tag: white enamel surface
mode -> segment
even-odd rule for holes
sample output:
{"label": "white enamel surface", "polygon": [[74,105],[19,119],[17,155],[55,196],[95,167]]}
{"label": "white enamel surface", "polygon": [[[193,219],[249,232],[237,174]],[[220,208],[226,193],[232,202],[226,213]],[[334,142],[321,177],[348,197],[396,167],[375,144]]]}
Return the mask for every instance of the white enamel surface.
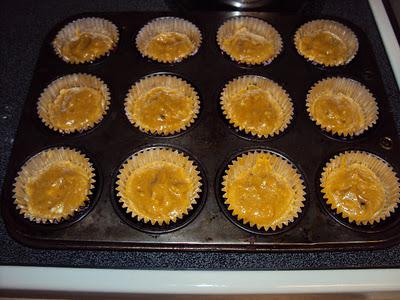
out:
{"label": "white enamel surface", "polygon": [[254,294],[269,293],[320,293],[347,292],[400,291],[400,269],[341,270],[298,271],[176,271],[124,270],[94,269],[55,268],[33,267],[14,267],[2,266],[0,270],[0,289],[61,291],[80,292],[128,293],[203,294],[239,294],[250,293]]}
{"label": "white enamel surface", "polygon": [[379,31],[388,56],[398,85],[400,88],[400,48],[394,32],[382,1],[380,0],[369,0],[369,4],[372,11]]}
{"label": "white enamel surface", "polygon": [[[319,293],[352,292],[400,291],[400,269],[339,270],[283,271],[166,271],[87,269],[31,267],[0,266],[0,289],[84,292],[157,293],[204,294],[285,293]],[[387,52],[398,84],[400,85],[400,50],[399,46],[383,5],[380,0],[369,0],[370,5]]]}

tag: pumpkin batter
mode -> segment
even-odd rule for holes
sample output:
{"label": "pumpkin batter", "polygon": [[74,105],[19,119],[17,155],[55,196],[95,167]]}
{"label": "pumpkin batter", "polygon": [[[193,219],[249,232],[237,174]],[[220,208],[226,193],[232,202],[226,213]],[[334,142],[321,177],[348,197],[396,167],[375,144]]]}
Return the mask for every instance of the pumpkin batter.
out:
{"label": "pumpkin batter", "polygon": [[195,50],[195,46],[186,34],[175,32],[162,32],[155,36],[150,40],[146,46],[145,50],[146,54],[150,56],[163,61],[172,62],[177,61],[191,54]]}
{"label": "pumpkin batter", "polygon": [[105,100],[101,92],[95,89],[87,87],[74,87],[72,88],[64,89],[60,90],[59,94],[53,102],[49,104],[48,112],[51,125],[55,128],[65,130],[76,130],[83,129],[96,123],[101,119],[105,108]]}
{"label": "pumpkin batter", "polygon": [[30,179],[26,187],[26,192],[28,196],[27,209],[33,217],[47,219],[58,219],[70,215],[82,205],[87,198],[90,188],[90,179],[82,168],[69,162],[58,162],[53,164],[45,170],[41,172],[35,177]]}
{"label": "pumpkin batter", "polygon": [[363,222],[371,220],[381,213],[384,204],[385,192],[380,180],[376,174],[367,167],[359,163],[354,163],[347,165],[344,159],[338,168],[335,169],[328,175],[324,184],[324,191],[327,202],[343,214],[344,217],[348,217],[352,220]]}
{"label": "pumpkin batter", "polygon": [[109,36],[99,33],[82,32],[77,34],[75,38],[69,41],[64,44],[61,50],[62,55],[68,60],[72,62],[84,62],[91,61],[107,53],[113,46],[114,42]]}
{"label": "pumpkin batter", "polygon": [[285,178],[272,168],[267,154],[254,154],[258,156],[254,166],[244,171],[228,182],[226,193],[227,203],[229,204],[229,208],[233,210],[233,215],[237,215],[239,220],[243,218],[244,223],[249,222],[258,226],[268,228],[281,224],[288,219],[287,211],[291,211],[290,206],[293,200],[295,193],[291,186]]}
{"label": "pumpkin batter", "polygon": [[272,58],[275,54],[276,50],[273,44],[269,42],[266,38],[260,35],[250,32],[245,26],[236,31],[230,38],[226,38],[222,43],[224,50],[236,60],[241,61],[248,63],[261,63],[267,61]]}
{"label": "pumpkin batter", "polygon": [[323,65],[335,65],[344,62],[348,59],[348,50],[346,44],[336,35],[331,32],[327,31],[321,31],[316,34],[311,36],[304,36],[300,39],[299,44],[299,51],[304,54],[308,58]]}
{"label": "pumpkin batter", "polygon": [[268,135],[274,132],[282,125],[283,119],[283,114],[282,109],[277,102],[268,91],[250,83],[246,88],[240,91],[232,97],[226,102],[226,109],[227,117],[236,125],[255,134],[264,135]]}
{"label": "pumpkin batter", "polygon": [[314,101],[311,108],[311,114],[316,120],[320,124],[328,130],[339,133],[353,133],[365,128],[365,121],[364,114],[360,105],[350,97],[340,92],[336,94],[323,94]]}
{"label": "pumpkin batter", "polygon": [[188,174],[186,174],[184,168],[168,162],[159,161],[151,163],[136,170],[130,175],[127,181],[126,189],[124,195],[125,203],[133,213],[139,216],[146,217],[154,222],[155,221],[171,220],[187,212],[191,205],[191,196],[193,189],[193,185]]}
{"label": "pumpkin batter", "polygon": [[166,134],[175,132],[183,128],[190,123],[194,116],[194,107],[195,103],[193,98],[186,96],[178,90],[165,87],[157,87],[152,89],[143,96],[138,98],[130,103],[128,106],[128,110],[135,120],[136,123],[143,129]]}

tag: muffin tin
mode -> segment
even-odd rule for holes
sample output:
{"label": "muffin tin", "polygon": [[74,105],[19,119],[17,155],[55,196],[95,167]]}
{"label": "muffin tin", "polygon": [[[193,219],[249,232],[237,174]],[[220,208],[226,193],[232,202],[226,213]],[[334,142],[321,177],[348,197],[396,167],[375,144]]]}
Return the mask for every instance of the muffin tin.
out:
{"label": "muffin tin", "polygon": [[[355,31],[359,41],[359,50],[356,56],[348,65],[329,68],[311,64],[298,54],[293,43],[294,34],[301,25],[310,20],[298,15],[285,15],[278,13],[196,12],[179,15],[160,13],[126,13],[86,14],[72,17],[57,25],[47,36],[42,47],[20,122],[4,184],[1,209],[9,234],[15,239],[27,245],[44,248],[113,249],[226,250],[242,251],[333,250],[382,248],[400,242],[400,208],[383,222],[372,226],[359,226],[351,224],[337,215],[326,204],[321,195],[319,181],[322,168],[331,157],[347,150],[364,150],[376,154],[388,162],[400,175],[400,145],[389,103],[386,97],[374,54],[365,33],[350,23],[334,18]],[[184,220],[170,228],[157,228],[134,221],[120,209],[115,192],[115,177],[121,165],[132,153],[145,148],[160,146],[176,148],[190,156],[199,167],[203,180],[203,191],[198,204]],[[257,149],[267,149],[290,160],[299,170],[306,186],[305,206],[297,219],[287,227],[273,232],[261,232],[241,225],[230,216],[221,196],[221,178],[228,163],[238,154]],[[80,150],[92,160],[96,173],[96,186],[89,205],[80,211],[73,219],[56,224],[34,224],[18,214],[12,197],[14,180],[25,161],[44,148],[66,146]],[[186,130],[175,135],[163,137],[143,133],[129,123],[124,110],[124,99],[130,87],[144,76],[157,73],[177,75],[193,85],[200,97],[200,112],[195,122]],[[294,115],[290,125],[282,134],[269,138],[256,138],[232,128],[222,114],[219,96],[226,83],[241,75],[258,75],[266,77],[281,85],[290,94],[294,107]],[[52,131],[41,122],[36,112],[37,101],[44,88],[56,78],[73,73],[84,73],[96,75],[108,85],[111,95],[111,104],[105,118],[93,128],[85,132],[63,135]],[[352,138],[333,136],[321,130],[308,116],[306,106],[307,91],[319,80],[334,76],[341,76],[355,79],[365,85],[376,97],[379,108],[379,118],[377,124],[359,136]],[[256,17],[265,20],[277,29],[283,40],[283,52],[268,65],[252,66],[238,64],[222,53],[215,41],[218,27],[231,17],[240,15]],[[189,20],[199,27],[203,40],[198,53],[176,64],[163,64],[143,58],[135,46],[135,38],[140,29],[151,20],[163,16],[176,16]],[[80,17],[100,17],[110,20],[118,27],[120,38],[116,49],[108,56],[91,63],[75,65],[65,63],[54,52],[51,43],[59,30],[68,23]],[[316,16],[315,19],[324,18],[333,19],[326,16]]]}

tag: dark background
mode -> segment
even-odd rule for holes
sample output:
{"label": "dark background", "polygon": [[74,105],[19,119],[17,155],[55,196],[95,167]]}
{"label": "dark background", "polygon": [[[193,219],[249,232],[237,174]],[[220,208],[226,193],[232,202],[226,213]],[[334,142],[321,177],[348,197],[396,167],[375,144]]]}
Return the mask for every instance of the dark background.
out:
{"label": "dark background", "polygon": [[[27,265],[93,267],[153,269],[306,269],[386,267],[400,267],[400,245],[384,250],[340,252],[276,253],[165,252],[141,252],[42,250],[28,248],[17,243],[8,236],[3,222],[0,218],[0,265]],[[16,0],[12,1],[2,1],[0,9],[0,134],[0,186],[2,186],[5,172],[24,100],[27,95],[33,71],[42,41],[53,26],[66,18],[83,12],[122,11],[170,11],[178,8],[173,2],[157,0],[145,1],[135,0],[93,1]],[[300,13],[311,16],[326,15],[346,19],[365,31],[372,44],[374,53],[377,58],[388,98],[396,117],[398,133],[400,128],[400,95],[367,0],[317,0],[305,2]]]}

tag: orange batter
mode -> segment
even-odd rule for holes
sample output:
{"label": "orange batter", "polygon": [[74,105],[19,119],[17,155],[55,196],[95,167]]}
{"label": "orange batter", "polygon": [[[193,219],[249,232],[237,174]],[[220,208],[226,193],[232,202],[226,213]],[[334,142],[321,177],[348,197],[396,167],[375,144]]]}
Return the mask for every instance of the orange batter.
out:
{"label": "orange batter", "polygon": [[107,53],[112,47],[114,42],[109,36],[98,33],[83,32],[78,34],[75,38],[69,41],[64,44],[61,50],[62,55],[68,60],[72,62],[84,62],[93,60]]}
{"label": "orange batter", "polygon": [[71,214],[81,206],[87,198],[90,188],[90,179],[82,168],[69,162],[58,162],[53,164],[45,170],[39,173],[36,177],[30,179],[25,190],[28,196],[27,209],[33,217],[51,220],[60,218]]}
{"label": "orange batter", "polygon": [[229,204],[229,208],[233,210],[233,214],[245,222],[249,222],[267,228],[281,224],[289,218],[286,212],[290,211],[290,206],[293,200],[295,193],[286,178],[279,174],[276,170],[272,169],[269,159],[267,154],[256,154],[257,158],[255,164],[250,168],[244,171],[228,181],[226,192],[227,203]]}
{"label": "orange batter", "polygon": [[152,89],[144,95],[131,102],[128,106],[128,110],[134,118],[136,123],[142,128],[154,132],[156,131],[164,134],[171,133],[178,131],[190,123],[194,116],[194,99],[190,97],[185,96],[181,91],[165,87],[157,87]]}
{"label": "orange batter", "polygon": [[348,50],[346,44],[336,35],[331,32],[327,31],[321,31],[311,36],[305,36],[300,39],[299,48],[300,52],[310,59],[319,63],[327,65],[333,65],[344,62],[348,59]]}
{"label": "orange batter", "polygon": [[311,114],[316,120],[320,124],[328,130],[338,133],[344,133],[357,132],[365,127],[365,118],[361,106],[351,98],[341,93],[335,94],[324,94],[317,98],[313,103],[310,110]]}
{"label": "orange batter", "polygon": [[49,104],[48,113],[51,124],[55,128],[63,130],[78,130],[93,125],[101,119],[105,108],[105,100],[101,92],[95,89],[87,87],[74,87],[72,88],[62,89],[59,94],[53,102]]}
{"label": "orange batter", "polygon": [[186,34],[175,32],[162,32],[150,39],[146,46],[145,50],[146,54],[159,60],[171,62],[179,60],[191,54],[195,49],[195,45]]}
{"label": "orange batter", "polygon": [[276,100],[271,95],[268,91],[257,86],[251,84],[226,101],[226,107],[227,117],[236,125],[255,134],[266,135],[273,133],[282,125],[283,119],[283,114],[282,109]]}
{"label": "orange batter", "polygon": [[239,61],[242,61],[248,63],[261,63],[270,59],[275,55],[276,50],[273,44],[264,37],[260,35],[250,32],[246,27],[242,27],[237,31],[230,37],[225,39],[222,43],[222,45],[225,51],[234,58]]}
{"label": "orange batter", "polygon": [[324,184],[324,191],[327,202],[343,214],[344,217],[349,217],[353,220],[362,222],[371,220],[381,213],[384,204],[385,192],[380,180],[376,174],[367,167],[359,163],[354,163],[347,165],[343,159],[341,166],[333,170],[328,176]]}
{"label": "orange batter", "polygon": [[151,163],[136,170],[130,175],[127,181],[126,190],[124,194],[125,202],[129,209],[137,215],[148,218],[153,221],[166,221],[182,215],[187,212],[191,205],[191,195],[193,188],[193,184],[183,168],[168,162],[159,161]]}

